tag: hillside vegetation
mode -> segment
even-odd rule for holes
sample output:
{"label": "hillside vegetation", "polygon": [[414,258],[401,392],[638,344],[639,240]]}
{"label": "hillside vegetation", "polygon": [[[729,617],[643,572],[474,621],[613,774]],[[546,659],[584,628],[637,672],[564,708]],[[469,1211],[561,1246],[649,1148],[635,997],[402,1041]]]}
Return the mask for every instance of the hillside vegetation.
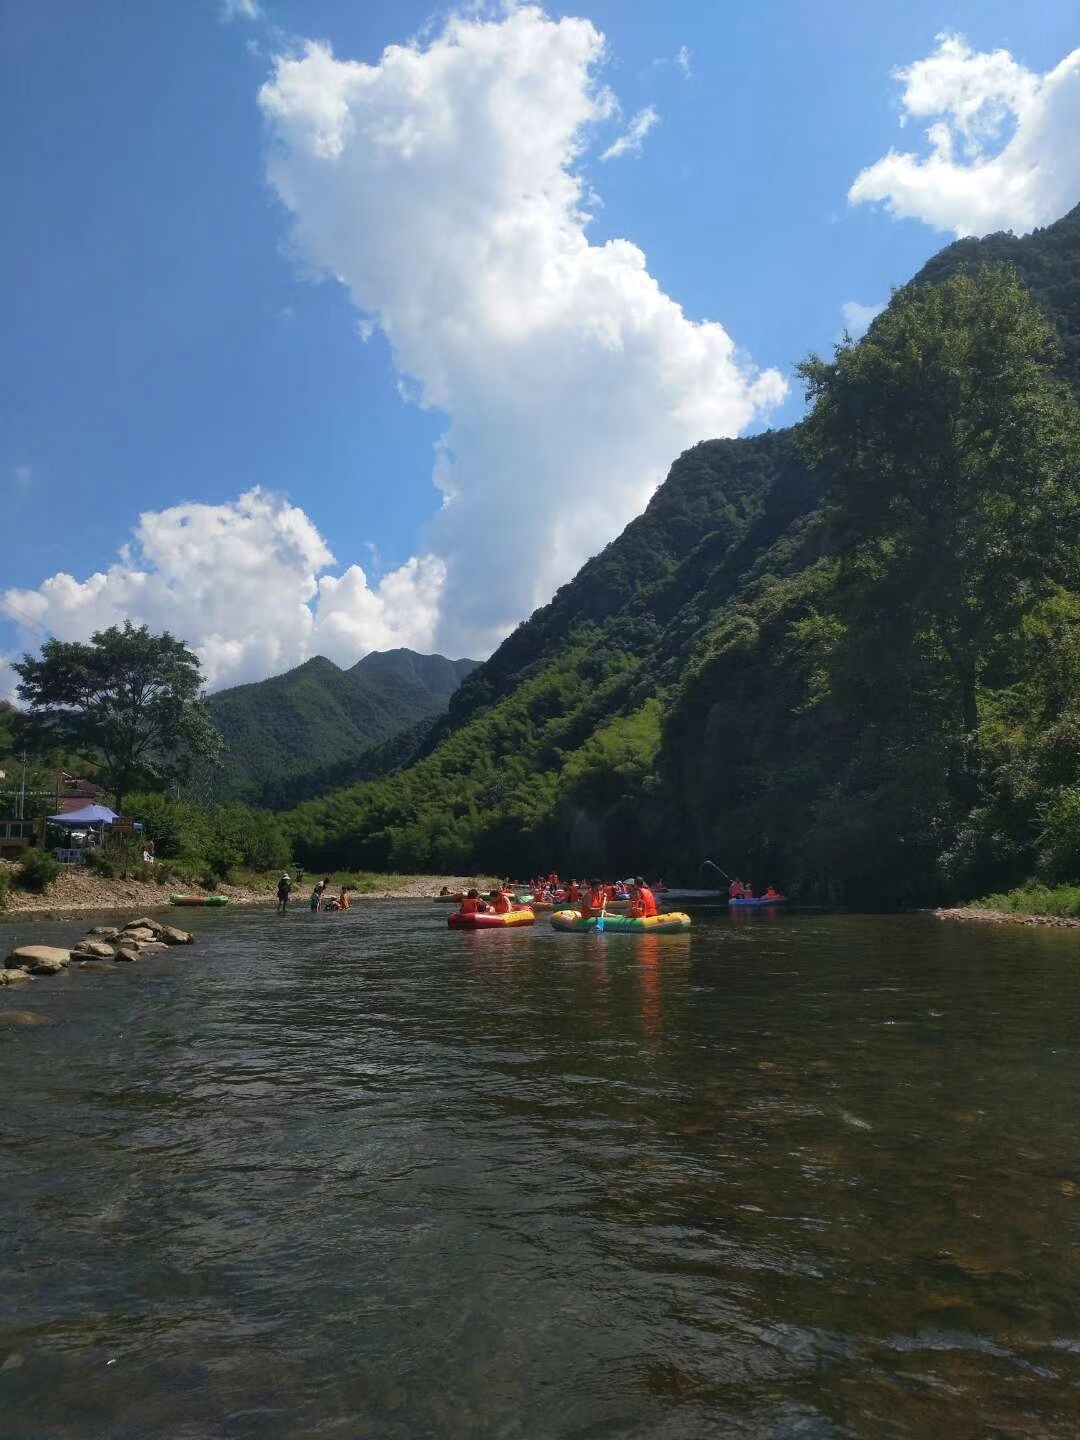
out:
{"label": "hillside vegetation", "polygon": [[347,671],[319,656],[282,675],[217,693],[209,698],[208,710],[224,741],[222,764],[215,782],[215,799],[280,809],[369,776],[382,774],[413,758],[427,729],[477,662],[420,655],[405,649],[371,653]]}
{"label": "hillside vegetation", "polygon": [[310,864],[509,872],[649,869],[689,881],[705,859],[787,885],[803,897],[876,904],[919,903],[1042,879],[1076,878],[1080,811],[1080,630],[1077,506],[1080,447],[1075,394],[1080,337],[1080,210],[1023,240],[997,236],[948,247],[895,299],[864,340],[803,368],[815,410],[799,430],[701,444],[680,457],[645,512],[465,680],[415,764],[394,777],[351,787],[282,817],[298,854]]}

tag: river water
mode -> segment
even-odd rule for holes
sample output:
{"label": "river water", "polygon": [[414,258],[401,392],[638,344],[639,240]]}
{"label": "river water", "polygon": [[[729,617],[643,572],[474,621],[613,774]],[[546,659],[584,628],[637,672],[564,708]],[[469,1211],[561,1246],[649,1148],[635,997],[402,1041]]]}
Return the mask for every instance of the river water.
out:
{"label": "river water", "polygon": [[[700,916],[687,936],[555,935],[543,921],[528,932],[449,934],[440,906],[368,902],[346,915],[195,912],[196,946],[100,972],[72,972],[1,992],[0,1010],[30,1012],[47,1024],[0,1024],[0,1435],[21,1440],[490,1437],[706,1437],[1077,1436],[1080,1423],[1080,932],[940,923],[930,917]],[[4,954],[13,938],[72,943],[89,922],[0,925]]]}

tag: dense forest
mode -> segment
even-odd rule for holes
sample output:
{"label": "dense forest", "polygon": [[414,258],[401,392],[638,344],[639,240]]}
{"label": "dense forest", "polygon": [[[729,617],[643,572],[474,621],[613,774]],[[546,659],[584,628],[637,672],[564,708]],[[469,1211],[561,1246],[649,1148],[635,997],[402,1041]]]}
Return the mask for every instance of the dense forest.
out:
{"label": "dense forest", "polygon": [[645,512],[465,680],[409,768],[298,807],[282,819],[298,856],[309,864],[416,870],[647,869],[690,881],[706,858],[783,884],[804,898],[879,904],[927,902],[1018,882],[1031,874],[1054,880],[1080,874],[1075,822],[1080,816],[1080,577],[1077,505],[1080,492],[1080,208],[1044,231],[950,245],[895,297],[864,339],[802,366],[812,412],[799,428],[742,440],[705,442],[680,457]]}
{"label": "dense forest", "polygon": [[415,758],[424,735],[476,662],[399,650],[370,653],[346,671],[321,655],[280,676],[222,691],[208,698],[207,709],[224,742],[214,776],[213,795],[217,801],[234,801],[279,810],[360,780],[383,774]]}

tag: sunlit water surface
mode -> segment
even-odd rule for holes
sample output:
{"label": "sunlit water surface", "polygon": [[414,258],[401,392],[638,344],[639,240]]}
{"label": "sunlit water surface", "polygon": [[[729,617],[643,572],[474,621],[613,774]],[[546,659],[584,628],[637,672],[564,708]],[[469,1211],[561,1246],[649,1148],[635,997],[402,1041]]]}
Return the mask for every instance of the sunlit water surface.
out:
{"label": "sunlit water surface", "polygon": [[[32,1012],[47,1024],[0,1024],[0,1434],[28,1440],[262,1437],[609,1437],[1062,1436],[1080,1435],[1080,932],[946,924],[929,917],[701,916],[688,936],[558,936],[543,922],[528,932],[452,934],[436,905],[368,903],[346,915],[189,912],[197,946],[98,972],[73,972],[0,993],[0,1010]],[[88,923],[0,925],[4,953],[13,937],[73,942]]]}

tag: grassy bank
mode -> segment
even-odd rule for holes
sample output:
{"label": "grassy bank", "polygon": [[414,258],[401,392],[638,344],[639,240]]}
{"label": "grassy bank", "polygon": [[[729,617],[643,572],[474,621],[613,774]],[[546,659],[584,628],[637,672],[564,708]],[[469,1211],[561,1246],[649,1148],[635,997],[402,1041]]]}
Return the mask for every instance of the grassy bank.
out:
{"label": "grassy bank", "polygon": [[1049,916],[1061,918],[1080,918],[1080,885],[1065,885],[1054,887],[1032,885],[1004,893],[992,894],[969,903],[964,909],[972,911],[992,911],[1009,915],[1026,916]]}
{"label": "grassy bank", "polygon": [[[421,875],[387,874],[364,871],[304,871],[303,880],[298,880],[293,871],[293,902],[309,896],[314,885],[320,880],[328,879],[327,895],[338,894],[342,886],[347,886],[352,897],[391,898],[416,898],[436,895],[443,884],[450,890],[466,889],[474,886],[482,890],[489,890],[500,883],[496,878],[482,876],[456,877]],[[272,879],[276,888],[277,875]]]}

